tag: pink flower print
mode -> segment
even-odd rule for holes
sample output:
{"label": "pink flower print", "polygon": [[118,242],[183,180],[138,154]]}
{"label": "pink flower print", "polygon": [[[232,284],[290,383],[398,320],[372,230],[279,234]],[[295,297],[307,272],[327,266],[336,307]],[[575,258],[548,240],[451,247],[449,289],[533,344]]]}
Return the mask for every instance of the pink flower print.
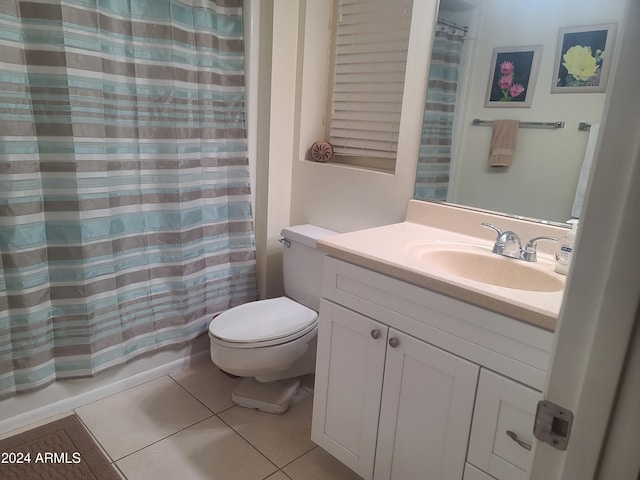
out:
{"label": "pink flower print", "polygon": [[505,90],[509,89],[512,85],[513,79],[511,75],[504,75],[499,79],[498,84],[498,85],[501,90]]}
{"label": "pink flower print", "polygon": [[512,73],[514,69],[514,65],[513,62],[509,61],[503,61],[500,65],[500,71],[502,75],[508,75]]}
{"label": "pink flower print", "polygon": [[522,94],[525,90],[525,89],[521,84],[517,83],[516,83],[511,86],[509,91],[510,95],[514,98],[517,97]]}

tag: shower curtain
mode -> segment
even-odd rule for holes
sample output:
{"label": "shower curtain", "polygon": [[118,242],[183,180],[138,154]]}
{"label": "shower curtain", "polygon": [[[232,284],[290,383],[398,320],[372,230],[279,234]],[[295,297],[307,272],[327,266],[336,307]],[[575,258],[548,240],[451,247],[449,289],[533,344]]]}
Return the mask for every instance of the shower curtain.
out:
{"label": "shower curtain", "polygon": [[436,29],[432,50],[427,91],[427,96],[423,123],[414,194],[416,198],[432,200],[447,200],[451,161],[451,153],[455,104],[458,79],[458,70],[465,31],[438,23]]}
{"label": "shower curtain", "polygon": [[3,0],[0,4],[0,397],[43,387],[57,380],[90,376],[148,352],[184,344],[206,331],[212,315],[255,298],[255,247],[250,200],[244,109],[244,66],[241,0]]}

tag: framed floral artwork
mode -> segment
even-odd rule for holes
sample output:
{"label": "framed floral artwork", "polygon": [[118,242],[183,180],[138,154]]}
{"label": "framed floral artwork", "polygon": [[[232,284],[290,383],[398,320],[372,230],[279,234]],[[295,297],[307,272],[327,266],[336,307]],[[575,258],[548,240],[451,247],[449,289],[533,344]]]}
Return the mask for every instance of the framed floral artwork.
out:
{"label": "framed floral artwork", "polygon": [[617,24],[602,24],[589,26],[560,29],[552,86],[551,93],[578,93],[605,92],[610,69]]}
{"label": "framed floral artwork", "polygon": [[531,107],[538,71],[542,46],[509,47],[502,47],[494,48],[491,61],[490,76],[485,103],[485,107]]}

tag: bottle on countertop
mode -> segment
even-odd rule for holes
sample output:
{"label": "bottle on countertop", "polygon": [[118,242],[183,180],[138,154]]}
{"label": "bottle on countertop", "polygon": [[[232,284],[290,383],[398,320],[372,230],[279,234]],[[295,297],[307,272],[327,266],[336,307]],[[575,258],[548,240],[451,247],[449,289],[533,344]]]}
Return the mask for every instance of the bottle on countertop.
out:
{"label": "bottle on countertop", "polygon": [[572,228],[568,231],[563,239],[559,242],[555,257],[555,271],[560,274],[567,275],[572,259],[578,225],[578,221],[572,222]]}

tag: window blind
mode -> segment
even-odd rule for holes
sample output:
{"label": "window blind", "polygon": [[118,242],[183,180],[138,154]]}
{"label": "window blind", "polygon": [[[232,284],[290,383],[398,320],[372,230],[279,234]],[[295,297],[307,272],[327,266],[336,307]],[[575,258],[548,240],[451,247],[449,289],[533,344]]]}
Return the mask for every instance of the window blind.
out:
{"label": "window blind", "polygon": [[338,0],[338,12],[335,45],[335,56],[333,88],[329,137],[335,153],[339,155],[396,158],[411,17],[412,0]]}

